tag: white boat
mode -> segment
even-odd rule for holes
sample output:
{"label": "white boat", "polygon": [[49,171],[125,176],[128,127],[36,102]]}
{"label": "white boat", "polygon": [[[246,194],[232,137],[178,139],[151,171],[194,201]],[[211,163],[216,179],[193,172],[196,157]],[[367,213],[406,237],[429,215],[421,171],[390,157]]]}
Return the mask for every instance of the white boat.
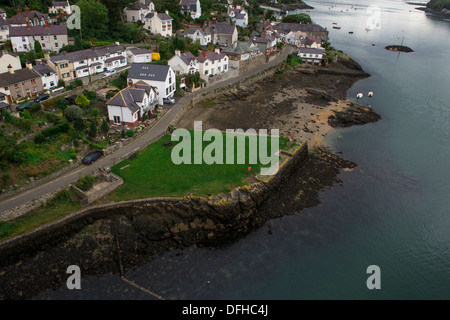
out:
{"label": "white boat", "polygon": [[373,96],[373,92],[369,92],[367,95],[368,97],[372,97]]}
{"label": "white boat", "polygon": [[358,93],[356,97],[359,99],[361,99],[363,97],[363,93]]}

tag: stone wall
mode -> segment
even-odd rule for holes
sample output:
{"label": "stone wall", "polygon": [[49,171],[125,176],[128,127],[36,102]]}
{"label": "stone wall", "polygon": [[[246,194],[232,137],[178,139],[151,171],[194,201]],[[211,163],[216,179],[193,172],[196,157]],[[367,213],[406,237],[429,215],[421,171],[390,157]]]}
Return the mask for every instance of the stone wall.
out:
{"label": "stone wall", "polygon": [[100,199],[108,194],[123,184],[123,179],[120,177],[112,173],[99,172],[96,176],[98,177],[101,188],[97,189],[95,184],[90,191],[84,191],[80,189],[75,185],[72,184],[71,187],[77,194],[81,198],[80,202],[82,206],[86,206]]}

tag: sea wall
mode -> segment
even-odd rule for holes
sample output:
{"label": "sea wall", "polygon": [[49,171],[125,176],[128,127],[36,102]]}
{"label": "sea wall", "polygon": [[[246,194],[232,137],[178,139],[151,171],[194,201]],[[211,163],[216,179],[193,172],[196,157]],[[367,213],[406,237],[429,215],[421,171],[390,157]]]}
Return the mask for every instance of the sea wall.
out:
{"label": "sea wall", "polygon": [[[278,172],[266,181],[236,188],[228,193],[206,197],[187,196],[183,198],[169,198],[165,197],[134,200],[89,207],[69,215],[58,221],[40,227],[30,233],[16,236],[0,243],[1,266],[8,265],[16,262],[25,256],[32,256],[37,252],[56,246],[99,220],[106,219],[125,222],[115,228],[121,232],[124,243],[133,239],[148,239],[144,241],[160,241],[168,239],[183,246],[194,245],[212,245],[235,238],[259,226],[272,217],[263,216],[257,213],[269,195],[275,193],[279,186],[286,181],[308,156],[308,149],[306,141],[289,157],[281,165]],[[129,243],[129,251],[133,251],[137,244]],[[122,245],[122,250],[127,251],[126,245]]]}

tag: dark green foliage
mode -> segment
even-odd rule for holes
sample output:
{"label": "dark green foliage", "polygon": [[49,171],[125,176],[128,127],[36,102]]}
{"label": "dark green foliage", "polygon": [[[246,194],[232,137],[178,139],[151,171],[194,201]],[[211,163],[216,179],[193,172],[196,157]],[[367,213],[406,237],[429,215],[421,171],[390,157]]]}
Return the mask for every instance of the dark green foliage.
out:
{"label": "dark green foliage", "polygon": [[64,114],[66,118],[70,121],[72,121],[76,119],[77,118],[81,118],[83,114],[83,112],[80,107],[76,106],[70,106],[65,110]]}
{"label": "dark green foliage", "polygon": [[38,144],[42,144],[46,139],[46,137],[41,133],[37,134],[34,138],[34,143]]}
{"label": "dark green foliage", "polygon": [[105,119],[103,119],[102,122],[101,127],[101,131],[104,132],[102,133],[106,135],[109,131],[109,125]]}
{"label": "dark green foliage", "polygon": [[95,121],[91,121],[89,129],[89,136],[94,138],[95,137],[97,136],[97,127]]}
{"label": "dark green foliage", "polygon": [[59,109],[64,110],[67,108],[68,102],[65,98],[61,98],[57,100],[56,101],[56,105]]}
{"label": "dark green foliage", "polygon": [[76,184],[77,187],[82,190],[85,191],[89,190],[96,182],[97,180],[97,178],[92,176],[86,176],[79,179]]}
{"label": "dark green foliage", "polygon": [[85,124],[83,119],[81,118],[76,118],[74,121],[73,125],[75,130],[79,132],[82,132],[85,128]]}
{"label": "dark green foliage", "polygon": [[299,13],[301,14],[288,15],[282,19],[282,22],[287,23],[296,23],[307,24],[311,24],[313,23],[311,17],[307,14],[303,13]]}
{"label": "dark green foliage", "polygon": [[46,112],[45,117],[48,121],[48,122],[52,123],[56,123],[60,118],[56,115],[53,113],[47,113]]}
{"label": "dark green foliage", "polygon": [[129,130],[126,131],[126,135],[129,137],[135,136],[133,135],[135,134],[134,130],[129,129]]}
{"label": "dark green foliage", "polygon": [[66,122],[64,122],[62,123],[49,128],[45,129],[41,132],[45,137],[55,136],[61,133],[65,133],[69,131],[70,127],[68,123]]}

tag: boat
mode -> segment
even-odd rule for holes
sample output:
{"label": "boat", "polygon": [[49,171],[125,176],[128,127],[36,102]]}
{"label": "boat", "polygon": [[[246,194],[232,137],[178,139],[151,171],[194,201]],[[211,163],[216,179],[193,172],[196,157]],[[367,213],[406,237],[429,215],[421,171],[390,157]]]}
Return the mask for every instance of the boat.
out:
{"label": "boat", "polygon": [[367,95],[368,97],[372,97],[373,96],[373,92],[369,92]]}
{"label": "boat", "polygon": [[363,93],[361,92],[362,93],[358,93],[356,97],[359,99],[361,99],[363,97]]}
{"label": "boat", "polygon": [[353,31],[349,31],[349,34],[353,34]]}
{"label": "boat", "polygon": [[335,26],[332,27],[335,29],[341,29],[341,27]]}
{"label": "boat", "polygon": [[334,22],[331,24],[338,25],[336,24],[338,23]]}

